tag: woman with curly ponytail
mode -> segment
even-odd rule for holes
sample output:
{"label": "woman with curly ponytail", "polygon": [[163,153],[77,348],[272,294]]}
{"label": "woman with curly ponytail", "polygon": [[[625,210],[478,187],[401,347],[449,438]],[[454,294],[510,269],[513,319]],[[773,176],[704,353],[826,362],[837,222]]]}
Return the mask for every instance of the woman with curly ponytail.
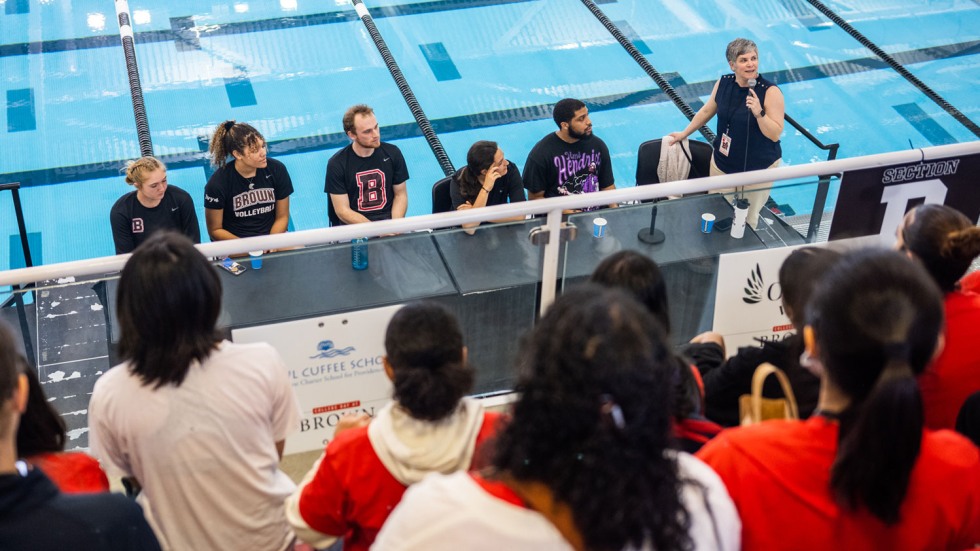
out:
{"label": "woman with curly ponytail", "polygon": [[205,187],[205,209],[207,229],[212,241],[224,240],[287,232],[289,220],[289,197],[293,192],[293,184],[284,164],[267,156],[268,151],[267,144],[262,134],[249,124],[229,120],[217,125],[208,146],[212,164],[216,169]]}

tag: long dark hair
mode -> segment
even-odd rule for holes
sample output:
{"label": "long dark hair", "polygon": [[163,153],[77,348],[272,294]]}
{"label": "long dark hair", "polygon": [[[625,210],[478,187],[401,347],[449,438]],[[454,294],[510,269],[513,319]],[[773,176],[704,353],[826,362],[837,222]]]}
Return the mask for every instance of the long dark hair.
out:
{"label": "long dark hair", "polygon": [[486,170],[493,164],[496,153],[499,148],[497,142],[481,140],[474,143],[467,152],[467,166],[460,169],[458,181],[461,195],[466,201],[473,202],[478,195],[483,183],[480,179],[481,173]]}
{"label": "long dark hair", "polygon": [[216,326],[221,300],[221,285],[216,271],[185,236],[168,230],[155,233],[136,249],[121,273],[118,289],[117,309],[121,332],[118,350],[121,359],[130,361],[132,370],[144,383],[158,388],[167,384],[181,385],[192,363],[206,359],[220,339]]}
{"label": "long dark hair", "polygon": [[448,309],[434,302],[420,302],[407,305],[396,312],[389,323],[385,338],[385,347],[388,361],[394,373],[394,399],[416,419],[435,421],[442,419],[455,411],[461,398],[471,390],[474,380],[474,370],[463,361],[463,337],[458,321]]}
{"label": "long dark hair", "polygon": [[17,446],[18,456],[27,457],[43,453],[54,453],[63,451],[66,441],[66,425],[63,419],[49,403],[34,369],[27,367],[26,360],[22,359],[29,384],[29,391],[27,407],[20,419],[17,435]]}
{"label": "long dark hair", "polygon": [[13,330],[6,322],[0,320],[0,405],[12,396],[17,388],[19,375],[25,371],[25,361],[18,350]]}
{"label": "long dark hair", "polygon": [[945,293],[953,291],[958,281],[966,272],[972,262],[980,253],[980,229],[959,211],[944,205],[929,204],[919,206],[912,211],[911,222],[900,229],[905,249],[909,250],[922,262],[926,269]]}
{"label": "long dark hair", "polygon": [[[654,317],[669,336],[671,326],[670,322],[666,282],[660,269],[654,260],[633,250],[623,250],[607,256],[595,269],[590,277],[590,281],[606,287],[619,288],[625,291],[640,302]],[[676,373],[673,379],[675,385],[672,412],[679,419],[686,419],[701,408],[702,397],[688,361],[675,353],[672,358]]]}
{"label": "long dark hair", "polygon": [[663,327],[666,333],[670,334],[670,324],[666,282],[658,265],[650,258],[632,250],[623,250],[607,256],[595,269],[590,277],[590,281],[604,286],[622,288],[631,294],[643,304]]}
{"label": "long dark hair", "polygon": [[514,406],[513,419],[500,436],[493,466],[519,481],[542,483],[549,488],[557,501],[570,506],[575,524],[588,550],[619,550],[629,546],[640,548],[649,541],[657,549],[688,549],[692,544],[688,535],[689,515],[681,503],[676,459],[665,452],[670,438],[671,367],[663,329],[641,305],[621,291],[585,284],[572,289],[559,298],[524,341],[519,356],[520,377],[516,389],[520,397]]}
{"label": "long dark hair", "polygon": [[209,146],[209,152],[213,166],[219,168],[224,166],[231,155],[236,151],[243,153],[260,143],[265,141],[263,136],[257,129],[246,123],[240,123],[233,120],[229,120],[220,124],[215,128]]}
{"label": "long dark hair", "polygon": [[824,247],[803,247],[793,251],[782,263],[779,270],[778,277],[781,289],[783,302],[788,308],[788,317],[798,332],[802,329],[805,309],[807,303],[817,282],[829,268],[841,258],[841,253]]}
{"label": "long dark hair", "polygon": [[851,399],[847,408],[841,413],[837,454],[831,473],[831,487],[839,502],[851,508],[863,507],[889,525],[898,522],[900,508],[906,494],[911,473],[919,454],[924,423],[923,404],[915,376],[923,371],[932,357],[943,322],[942,298],[937,286],[921,266],[895,251],[867,250],[847,255],[828,271],[815,290],[806,312],[807,325],[814,330],[820,358],[832,383]]}

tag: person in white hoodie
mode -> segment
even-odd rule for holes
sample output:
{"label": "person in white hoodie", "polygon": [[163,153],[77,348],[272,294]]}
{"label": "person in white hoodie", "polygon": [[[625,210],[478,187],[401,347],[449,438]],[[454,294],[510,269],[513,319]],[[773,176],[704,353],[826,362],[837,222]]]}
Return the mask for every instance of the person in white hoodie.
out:
{"label": "person in white hoodie", "polygon": [[450,473],[479,465],[479,446],[494,434],[501,415],[485,411],[479,401],[465,396],[473,385],[474,371],[467,363],[467,354],[458,320],[444,307],[430,301],[406,305],[392,317],[386,332],[384,367],[394,386],[394,400],[383,408],[371,419],[366,416],[346,416],[338,424],[334,437],[299,487],[286,501],[287,517],[299,538],[317,548],[324,548],[343,537],[345,551],[367,550],[373,542],[382,525],[407,488],[431,472]]}
{"label": "person in white hoodie", "polygon": [[663,328],[644,307],[622,291],[588,285],[565,291],[535,327],[518,354],[520,374],[512,419],[497,438],[492,468],[476,473],[433,474],[408,490],[378,536],[373,549],[381,551],[534,551],[694,550],[734,551],[739,548],[740,524],[735,507],[719,477],[708,466],[687,453],[670,451],[671,395],[676,374]]}

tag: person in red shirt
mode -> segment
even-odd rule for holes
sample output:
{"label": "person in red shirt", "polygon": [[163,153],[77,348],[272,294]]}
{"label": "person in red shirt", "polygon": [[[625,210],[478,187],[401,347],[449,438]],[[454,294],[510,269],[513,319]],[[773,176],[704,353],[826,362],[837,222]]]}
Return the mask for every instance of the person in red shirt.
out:
{"label": "person in red shirt", "polygon": [[385,521],[408,487],[431,472],[448,473],[482,467],[483,454],[479,448],[493,436],[500,421],[501,414],[485,411],[479,400],[466,397],[474,381],[474,370],[467,363],[467,353],[459,323],[450,311],[435,302],[421,302],[404,306],[392,318],[386,331],[384,367],[394,386],[394,400],[383,408],[371,419],[366,416],[345,416],[338,424],[332,441],[296,491],[286,502],[287,516],[298,538],[321,550],[342,537],[345,551],[368,550]]}
{"label": "person in red shirt", "polygon": [[959,283],[960,290],[964,292],[980,293],[980,270],[976,270],[964,276],[961,279]]}
{"label": "person in red shirt", "polygon": [[802,363],[820,374],[822,386],[817,414],[806,421],[773,421],[725,431],[702,448],[698,456],[716,470],[726,484],[743,521],[742,548],[749,549],[827,550],[832,548],[910,550],[971,548],[980,541],[980,450],[954,431],[925,431],[920,396],[915,376],[923,371],[939,346],[943,317],[941,293],[924,269],[895,251],[869,250],[848,254],[822,278],[808,304],[804,332],[806,354]]}
{"label": "person in red shirt", "polygon": [[933,429],[954,428],[957,415],[967,397],[980,390],[980,349],[976,346],[980,338],[980,294],[963,290],[958,284],[975,258],[980,254],[980,230],[962,213],[948,206],[930,204],[917,207],[907,214],[897,232],[896,246],[924,266],[943,292],[946,319],[944,348],[941,354],[919,378],[925,411],[926,426]]}
{"label": "person in red shirt", "polygon": [[34,369],[24,365],[23,371],[26,375],[29,389],[27,408],[20,419],[17,435],[17,448],[21,458],[31,465],[41,470],[64,493],[108,492],[110,487],[107,476],[96,459],[82,452],[64,452],[67,435],[65,422],[48,401]]}

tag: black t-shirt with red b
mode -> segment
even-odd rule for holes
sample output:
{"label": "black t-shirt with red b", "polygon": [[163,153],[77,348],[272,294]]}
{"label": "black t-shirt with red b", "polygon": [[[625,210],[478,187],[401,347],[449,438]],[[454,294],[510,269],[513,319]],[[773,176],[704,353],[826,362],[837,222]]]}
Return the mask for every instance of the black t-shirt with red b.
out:
{"label": "black t-shirt with red b", "polygon": [[[360,157],[353,150],[351,143],[330,157],[327,167],[324,190],[326,194],[347,195],[351,209],[374,221],[390,219],[394,197],[394,186],[406,182],[410,177],[403,155],[397,146],[382,141],[369,157]],[[328,211],[331,226],[345,225],[335,213],[331,202]]]}

